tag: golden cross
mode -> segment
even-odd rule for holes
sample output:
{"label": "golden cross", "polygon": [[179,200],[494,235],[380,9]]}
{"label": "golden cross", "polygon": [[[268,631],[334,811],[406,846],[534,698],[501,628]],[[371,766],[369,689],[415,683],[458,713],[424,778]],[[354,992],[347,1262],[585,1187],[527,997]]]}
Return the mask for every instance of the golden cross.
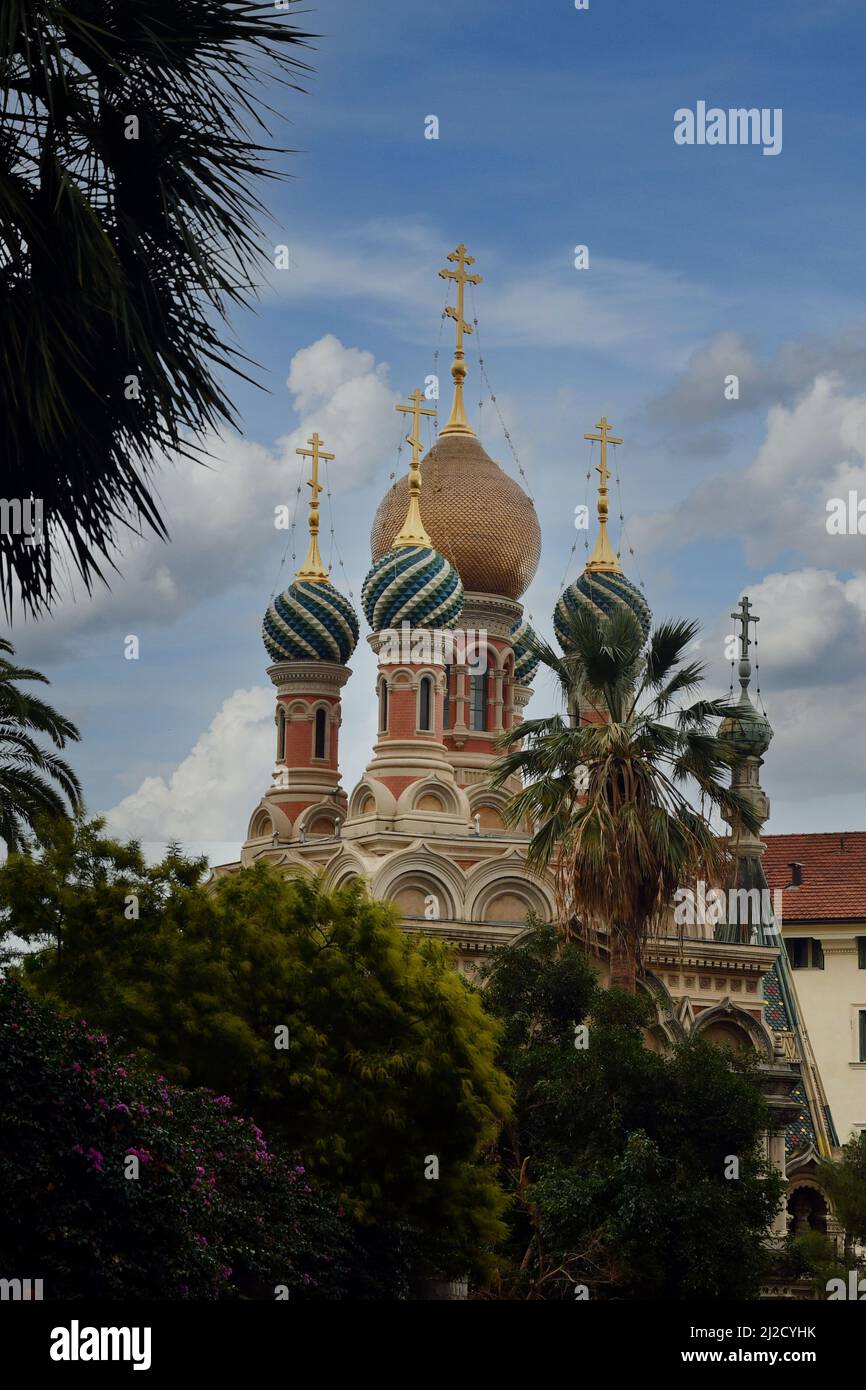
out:
{"label": "golden cross", "polygon": [[457,286],[457,306],[446,306],[445,313],[456,322],[456,342],[455,355],[451,368],[454,385],[454,399],[451,415],[447,424],[441,432],[443,435],[456,434],[473,436],[474,432],[468,422],[463,405],[463,386],[467,372],[463,347],[463,333],[472,333],[472,326],[464,319],[464,290],[467,283],[475,285],[482,283],[482,277],[467,273],[466,267],[475,263],[475,258],[467,254],[465,246],[462,242],[447,258],[458,267],[453,270],[446,267],[439,272],[440,277],[455,281]]}
{"label": "golden cross", "polygon": [[416,388],[409,396],[412,405],[399,405],[395,406],[396,412],[411,414],[413,418],[413,432],[405,437],[413,449],[408,478],[408,490],[409,498],[407,514],[403,525],[392,546],[433,546],[430,538],[424,527],[421,517],[419,501],[421,489],[420,448],[420,416],[436,417],[436,409],[424,409],[420,403],[426,398],[420,388]]}
{"label": "golden cross", "polygon": [[599,492],[597,507],[598,511],[599,531],[593,552],[586,566],[586,570],[619,571],[620,566],[607,535],[608,501],[607,481],[609,476],[606,456],[607,444],[621,444],[623,440],[608,434],[609,426],[605,416],[596,425],[599,434],[588,433],[583,436],[587,440],[600,442],[600,462],[595,466],[600,475]]}
{"label": "golden cross", "polygon": [[320,450],[321,440],[315,431],[308,441],[312,449],[296,448],[296,454],[312,458],[312,477],[306,481],[312,490],[309,511],[309,529],[310,539],[305,560],[296,577],[311,582],[326,582],[329,578],[328,572],[324,567],[319,550],[317,537],[319,529],[319,513],[318,494],[324,489],[318,480],[318,468],[320,460],[333,460],[336,455]]}
{"label": "golden cross", "polygon": [[421,401],[425,399],[424,393],[417,387],[409,396],[412,405],[397,405],[395,408],[397,412],[411,414],[413,418],[413,424],[412,433],[406,436],[406,441],[413,447],[412,466],[417,468],[421,443],[419,432],[421,415],[435,418],[437,411],[433,409],[426,409],[421,406]]}
{"label": "golden cross", "polygon": [[482,283],[482,276],[467,274],[466,267],[475,263],[475,258],[467,254],[465,246],[462,242],[453,252],[448,254],[447,259],[457,265],[456,271],[446,268],[439,271],[440,278],[456,281],[457,287],[457,305],[446,307],[445,313],[456,322],[457,330],[456,348],[458,353],[462,353],[462,336],[464,332],[472,333],[472,326],[464,321],[464,290],[467,283],[475,285]]}
{"label": "golden cross", "polygon": [[583,436],[587,440],[599,442],[601,446],[600,455],[600,463],[596,466],[601,478],[601,486],[606,492],[606,486],[609,475],[606,459],[606,451],[608,443],[616,445],[624,443],[622,439],[614,437],[608,434],[609,426],[605,416],[595,426],[600,431],[598,434],[588,433]]}

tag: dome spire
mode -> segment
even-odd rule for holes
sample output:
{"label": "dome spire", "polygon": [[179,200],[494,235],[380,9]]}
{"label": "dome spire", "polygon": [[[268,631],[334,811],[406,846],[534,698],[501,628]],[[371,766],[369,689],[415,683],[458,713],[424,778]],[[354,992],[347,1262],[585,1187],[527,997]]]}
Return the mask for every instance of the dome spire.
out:
{"label": "dome spire", "polygon": [[329,575],[323,564],[318,545],[319,517],[318,494],[324,489],[318,480],[318,467],[320,460],[334,460],[335,454],[321,452],[320,446],[322,442],[316,431],[308,440],[313,449],[296,448],[296,454],[312,458],[312,477],[306,481],[312,490],[308,521],[310,538],[306,556],[302,566],[296,573],[296,578],[307,582],[320,583],[329,582]]}
{"label": "dome spire", "polygon": [[443,268],[439,273],[441,278],[455,281],[457,286],[457,306],[446,306],[445,313],[456,322],[456,347],[451,369],[454,386],[454,399],[450,419],[440,434],[445,435],[455,434],[475,436],[466,417],[463,402],[463,386],[467,372],[463,347],[463,333],[472,333],[472,326],[464,320],[464,290],[467,283],[475,285],[482,283],[482,276],[467,273],[466,267],[475,263],[475,258],[467,254],[465,245],[462,243],[446,257],[451,262],[456,264],[456,269]]}
{"label": "dome spire", "polygon": [[395,411],[412,415],[412,432],[405,437],[413,450],[408,477],[408,487],[409,499],[407,513],[402,527],[391,547],[420,546],[432,547],[432,542],[423,524],[419,505],[422,482],[420,464],[421,441],[420,436],[420,416],[436,417],[436,409],[424,409],[420,403],[425,399],[422,391],[417,387],[409,396],[412,405],[396,405]]}
{"label": "dome spire", "polygon": [[609,425],[604,415],[595,427],[600,433],[588,433],[583,436],[587,440],[600,442],[600,461],[596,466],[600,476],[598,492],[598,514],[599,530],[593,552],[585,567],[587,571],[621,572],[621,566],[610,543],[607,531],[608,505],[608,493],[607,482],[609,475],[606,453],[608,442],[615,445],[623,443],[622,439],[613,437],[608,433]]}

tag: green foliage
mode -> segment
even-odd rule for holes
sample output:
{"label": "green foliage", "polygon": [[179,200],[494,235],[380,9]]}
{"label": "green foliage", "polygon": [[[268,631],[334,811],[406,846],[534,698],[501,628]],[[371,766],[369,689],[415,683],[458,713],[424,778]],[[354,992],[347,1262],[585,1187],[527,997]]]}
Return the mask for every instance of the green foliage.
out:
{"label": "green foliage", "polygon": [[48,684],[47,677],[35,670],[17,667],[2,654],[14,654],[14,647],[6,640],[0,637],[0,837],[12,851],[22,845],[25,835],[41,817],[48,815],[61,816],[66,812],[65,796],[74,810],[80,805],[81,789],[76,775],[65,761],[39,744],[34,735],[46,735],[56,749],[63,749],[68,741],[77,741],[80,736],[76,727],[40,698],[17,687],[20,681],[34,681]]}
{"label": "green foliage", "polygon": [[[599,988],[590,964],[576,943],[564,943],[552,926],[533,924],[523,942],[498,952],[488,970],[485,1006],[504,1023],[500,1059],[515,1085],[515,1113],[501,1140],[502,1181],[513,1197],[505,1264],[493,1289],[509,1297],[574,1298],[574,1285],[586,1285],[592,1298],[733,1299],[753,1296],[763,1267],[761,1242],[781,1196],[781,1182],[757,1156],[767,1112],[749,1061],[700,1041],[683,1042],[664,1057],[646,1047],[644,1031],[653,1014],[645,997]],[[739,1178],[725,1179],[729,1155],[739,1158]],[[588,1027],[588,1047],[576,1047],[576,1024]]]}
{"label": "green foliage", "polygon": [[[62,1020],[10,980],[0,982],[0,1264],[8,1277],[43,1278],[45,1298],[174,1299],[274,1298],[276,1285],[285,1285],[291,1298],[341,1297],[349,1286],[352,1233],[334,1200],[316,1191],[301,1160],[271,1153],[257,1126],[237,1114],[226,1096],[178,1088],[146,1068],[136,1056],[122,1056],[83,1021]],[[126,1176],[129,1155],[138,1159],[138,1177]]]}
{"label": "green foliage", "polygon": [[617,609],[601,620],[586,612],[571,615],[566,655],[561,656],[537,637],[529,646],[556,678],[566,714],[525,722],[501,737],[506,752],[495,767],[494,784],[503,786],[519,774],[525,785],[511,800],[509,814],[519,824],[530,818],[537,828],[530,846],[530,859],[540,865],[555,864],[561,918],[567,932],[595,947],[598,931],[611,932],[611,961],[622,962],[615,972],[617,980],[632,990],[647,936],[667,918],[676,888],[697,878],[719,883],[727,866],[710,823],[689,799],[696,790],[708,806],[751,831],[760,827],[752,806],[724,782],[734,755],[715,731],[714,722],[732,713],[727,702],[699,700],[684,706],[678,702],[701,684],[704,666],[688,658],[698,627],[690,622],[667,622],[654,629],[645,650],[638,620],[629,611]]}
{"label": "green foliage", "polygon": [[[174,1081],[226,1091],[282,1144],[298,1150],[359,1220],[408,1224],[423,1232],[437,1266],[460,1272],[502,1233],[503,1196],[483,1158],[509,1108],[510,1086],[494,1060],[499,1031],[440,944],[403,934],[389,905],[371,901],[357,882],[330,894],[313,881],[291,881],[264,866],[220,879],[211,890],[199,885],[201,865],[170,851],[163,863],[147,870],[136,847],[105,840],[99,821],[71,828],[44,826],[42,852],[15,856],[0,871],[0,904],[18,935],[60,943],[26,958],[22,971],[26,985],[65,1009],[84,1014],[128,1046],[144,1049]],[[428,1156],[439,1159],[439,1180],[424,1177]],[[130,894],[139,897],[138,919],[123,915]],[[276,1028],[288,1027],[288,1048],[275,1047]]]}
{"label": "green foliage", "polygon": [[260,143],[275,109],[263,100],[262,82],[269,77],[285,90],[310,70],[296,55],[310,37],[271,3],[234,0],[4,0],[0,13],[0,443],[5,496],[44,500],[44,543],[33,547],[23,535],[0,534],[0,596],[11,611],[15,576],[24,607],[36,611],[50,604],[56,589],[52,559],[67,552],[88,587],[107,570],[125,525],[167,534],[148,477],[166,454],[201,459],[201,434],[235,420],[223,383],[228,372],[245,376],[249,361],[220,338],[232,306],[251,302],[265,263],[258,181],[274,175],[268,146]]}
{"label": "green foliage", "polygon": [[855,1243],[866,1247],[866,1132],[862,1132],[849,1140],[842,1148],[842,1154],[840,1160],[824,1159],[819,1165],[818,1180],[830,1199],[836,1218],[844,1229],[849,1253]]}

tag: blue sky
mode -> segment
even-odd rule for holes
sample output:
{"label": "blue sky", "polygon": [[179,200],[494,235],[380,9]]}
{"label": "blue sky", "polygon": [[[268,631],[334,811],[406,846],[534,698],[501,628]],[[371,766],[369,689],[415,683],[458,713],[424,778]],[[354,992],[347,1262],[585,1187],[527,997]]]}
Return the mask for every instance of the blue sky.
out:
{"label": "blue sky", "polygon": [[[768,831],[863,828],[861,699],[866,631],[865,538],[826,536],[825,501],[852,486],[866,498],[866,339],[861,289],[866,131],[861,92],[866,13],[854,0],[675,5],[599,0],[578,12],[571,2],[427,4],[325,0],[297,21],[319,33],[306,95],[274,88],[277,141],[297,151],[277,162],[292,177],[263,191],[273,219],[263,232],[263,255],[286,243],[291,268],[267,273],[257,311],[234,317],[237,344],[257,360],[267,392],[233,384],[242,433],[215,446],[212,470],[167,467],[160,482],[173,542],[125,543],[112,593],[64,599],[53,621],[14,628],[20,655],[47,672],[55,702],[80,724],[85,738],[74,754],[91,810],[110,811],[123,833],[206,842],[214,859],[232,857],[272,768],[271,700],[258,628],[271,592],[292,578],[272,509],[296,495],[295,444],[316,427],[335,448],[334,528],[356,599],[369,559],[369,524],[394,467],[401,425],[392,407],[437,366],[446,379],[451,329],[440,336],[445,254],[464,240],[485,280],[475,295],[486,367],[532,487],[543,532],[542,564],[526,603],[545,632],[574,538],[573,507],[585,499],[589,447],[581,438],[605,412],[626,441],[619,453],[633,576],[642,578],[656,615],[700,618],[710,686],[726,690],[728,613],[746,589],[760,614],[761,687],[776,733],[763,776],[774,806]],[[674,111],[703,101],[719,107],[782,108],[783,151],[768,158],[756,147],[676,146]],[[371,749],[372,658],[362,640],[345,700],[341,758],[347,787],[359,777]],[[481,412],[484,445],[510,471],[509,452],[488,399]],[[473,342],[467,400],[476,426],[481,386]],[[141,659],[124,661],[123,638],[140,635]],[[724,401],[723,378],[740,376],[740,400]],[[574,245],[589,246],[589,270],[573,268]],[[439,117],[439,140],[423,138],[427,115]],[[552,698],[540,683],[530,713]]]}

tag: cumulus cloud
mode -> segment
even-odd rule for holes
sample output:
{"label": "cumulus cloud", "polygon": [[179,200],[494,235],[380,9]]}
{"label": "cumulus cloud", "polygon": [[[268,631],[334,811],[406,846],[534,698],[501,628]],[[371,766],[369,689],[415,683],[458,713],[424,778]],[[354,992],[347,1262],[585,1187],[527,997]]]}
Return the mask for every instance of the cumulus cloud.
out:
{"label": "cumulus cloud", "polygon": [[111,831],[116,835],[162,846],[174,838],[187,845],[209,842],[230,843],[236,848],[245,836],[248,818],[268,785],[274,757],[273,692],[268,686],[237,690],[223,702],[207,729],[169,777],[146,777],[137,789],[106,813]]}
{"label": "cumulus cloud", "polygon": [[730,470],[705,480],[669,512],[635,519],[632,529],[642,550],[684,546],[703,539],[739,538],[749,564],[762,568],[782,555],[792,553],[807,562],[844,571],[864,568],[864,536],[860,535],[832,535],[827,531],[828,503],[853,491],[866,498],[866,394],[848,395],[837,377],[819,377],[793,406],[776,405],[768,412],[766,436],[753,461],[744,469]]}
{"label": "cumulus cloud", "polygon": [[[692,351],[681,374],[668,389],[648,402],[645,412],[650,422],[664,427],[666,433],[682,429],[689,430],[723,420],[728,427],[745,413],[776,404],[791,405],[819,376],[831,376],[856,389],[866,384],[866,338],[860,328],[851,328],[831,338],[808,337],[783,343],[775,354],[762,362],[755,348],[736,332],[726,330]],[[733,374],[738,378],[739,396],[736,402],[725,398],[725,379]],[[716,434],[712,436],[718,444],[727,437]]]}

